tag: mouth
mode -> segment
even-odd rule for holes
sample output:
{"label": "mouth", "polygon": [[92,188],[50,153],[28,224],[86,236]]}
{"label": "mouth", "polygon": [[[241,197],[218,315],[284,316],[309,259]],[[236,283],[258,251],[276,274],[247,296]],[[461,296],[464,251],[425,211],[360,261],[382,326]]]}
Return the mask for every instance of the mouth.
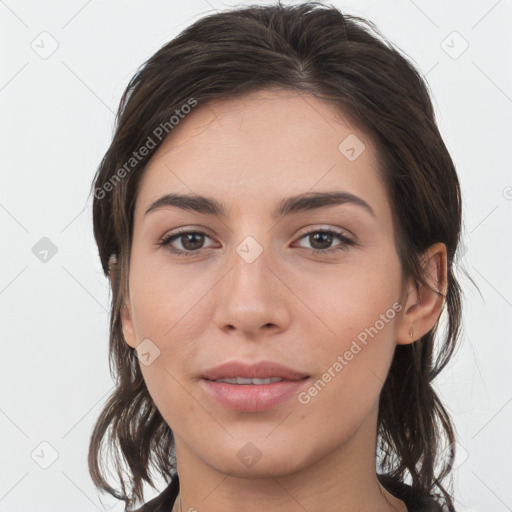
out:
{"label": "mouth", "polygon": [[268,384],[276,382],[280,382],[285,380],[279,377],[272,377],[267,379],[249,378],[239,377],[234,378],[225,378],[217,379],[211,382],[220,382],[229,384],[248,385],[261,385]]}
{"label": "mouth", "polygon": [[224,407],[233,410],[245,412],[260,412],[274,407],[297,394],[309,378],[306,374],[273,362],[265,361],[254,364],[247,364],[242,362],[232,361],[216,367],[204,373],[201,379],[202,388],[209,398]]}
{"label": "mouth", "polygon": [[236,383],[243,384],[252,383],[250,382],[244,382],[243,379],[254,381],[254,384],[258,384],[258,380],[273,379],[289,380],[292,381],[300,380],[308,376],[307,374],[272,361],[261,361],[254,363],[246,363],[242,361],[228,361],[204,372],[200,377],[213,381],[229,379],[236,379]]}

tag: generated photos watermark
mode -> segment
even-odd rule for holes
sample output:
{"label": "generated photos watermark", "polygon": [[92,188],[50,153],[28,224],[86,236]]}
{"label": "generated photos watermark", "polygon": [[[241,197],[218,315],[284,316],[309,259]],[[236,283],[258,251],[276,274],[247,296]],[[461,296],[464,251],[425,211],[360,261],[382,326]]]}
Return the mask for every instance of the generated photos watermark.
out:
{"label": "generated photos watermark", "polygon": [[357,354],[361,352],[363,347],[367,345],[369,337],[373,339],[385,326],[391,320],[395,317],[396,313],[402,310],[402,306],[399,302],[395,302],[384,314],[380,314],[379,319],[371,326],[366,328],[358,334],[357,339],[352,341],[350,348],[343,353],[343,355],[338,355],[336,359],[333,363],[321,377],[305,391],[301,391],[298,395],[298,400],[301,404],[306,405],[325,388],[327,384],[341,372]]}
{"label": "generated photos watermark", "polygon": [[94,192],[94,196],[100,200],[104,198],[107,192],[111,192],[118,183],[128,174],[149,154],[151,150],[155,148],[158,142],[162,141],[179,123],[198,103],[194,98],[190,98],[181,108],[175,110],[175,114],[170,117],[168,121],[164,122],[157,126],[147,138],[143,145],[133,152],[131,156],[101,187],[97,187]]}

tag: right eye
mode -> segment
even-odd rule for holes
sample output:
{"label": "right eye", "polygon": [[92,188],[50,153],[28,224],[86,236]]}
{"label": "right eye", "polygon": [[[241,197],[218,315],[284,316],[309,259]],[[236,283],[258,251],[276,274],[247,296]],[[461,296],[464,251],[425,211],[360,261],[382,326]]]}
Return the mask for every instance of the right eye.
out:
{"label": "right eye", "polygon": [[[179,256],[184,255],[186,256],[195,254],[201,249],[205,238],[211,238],[205,233],[200,231],[183,229],[182,227],[179,231],[165,235],[158,243],[158,245],[163,246],[172,253]],[[177,240],[181,246],[181,248],[171,245]]]}

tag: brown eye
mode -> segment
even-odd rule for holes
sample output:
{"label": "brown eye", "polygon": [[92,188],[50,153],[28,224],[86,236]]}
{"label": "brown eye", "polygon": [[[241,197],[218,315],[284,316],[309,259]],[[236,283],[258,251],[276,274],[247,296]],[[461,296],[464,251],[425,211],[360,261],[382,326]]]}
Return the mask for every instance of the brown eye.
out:
{"label": "brown eye", "polygon": [[194,250],[199,249],[204,242],[204,235],[197,233],[191,233],[189,234],[181,235],[177,238],[181,239],[181,243],[185,250]]}
{"label": "brown eye", "polygon": [[[166,247],[166,249],[175,254],[180,255],[191,255],[198,252],[203,248],[205,238],[211,238],[203,232],[197,231],[188,231],[182,230],[177,233],[171,234],[166,236],[158,242],[158,245]],[[181,247],[172,244],[177,241]]]}
{"label": "brown eye", "polygon": [[[356,244],[342,232],[332,229],[321,229],[316,230],[311,230],[306,232],[300,239],[307,239],[311,246],[311,249],[303,247],[308,252],[312,252],[316,254],[327,254],[344,250],[348,250],[349,246]],[[339,239],[342,243],[332,247],[331,245],[335,239]]]}
{"label": "brown eye", "polygon": [[309,235],[309,240],[315,249],[328,249],[331,244],[333,240],[333,236],[324,232],[320,232]]}

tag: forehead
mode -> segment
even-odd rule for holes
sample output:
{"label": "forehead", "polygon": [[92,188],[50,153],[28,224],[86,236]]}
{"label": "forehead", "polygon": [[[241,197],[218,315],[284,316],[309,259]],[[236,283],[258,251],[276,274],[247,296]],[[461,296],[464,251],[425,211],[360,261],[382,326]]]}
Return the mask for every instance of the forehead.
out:
{"label": "forehead", "polygon": [[254,205],[307,191],[321,191],[342,188],[375,204],[375,210],[386,207],[387,197],[378,172],[377,156],[369,136],[352,125],[335,106],[310,94],[281,90],[265,90],[230,99],[214,100],[197,106],[176,125],[147,165],[138,188],[137,210],[141,210],[163,193],[173,191],[238,198]]}

